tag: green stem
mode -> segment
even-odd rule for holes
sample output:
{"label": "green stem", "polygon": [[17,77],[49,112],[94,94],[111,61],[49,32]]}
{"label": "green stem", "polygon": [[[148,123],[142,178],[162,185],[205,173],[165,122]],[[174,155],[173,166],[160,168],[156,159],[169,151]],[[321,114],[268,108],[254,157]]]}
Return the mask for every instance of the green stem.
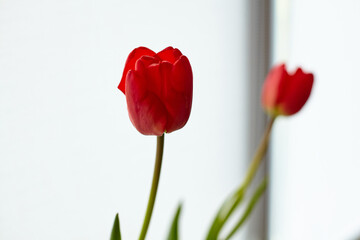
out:
{"label": "green stem", "polygon": [[243,184],[241,184],[239,188],[231,195],[231,197],[226,200],[220,208],[211,226],[207,236],[205,240],[217,240],[221,230],[223,226],[228,219],[237,207],[241,202],[246,191],[253,178],[254,177],[259,166],[267,150],[271,131],[274,122],[276,118],[272,117],[269,122],[267,126],[261,141],[253,158],[251,162],[245,178]]}
{"label": "green stem", "polygon": [[267,186],[267,182],[268,182],[267,178],[264,178],[264,179],[260,185],[258,187],[252,197],[247,207],[246,208],[244,213],[241,218],[237,223],[232,230],[225,239],[225,240],[229,240],[236,232],[242,225],[247,219],[250,215],[253,209],[258,201],[265,191]]}
{"label": "green stem", "polygon": [[150,193],[146,212],[143,223],[142,229],[139,238],[139,240],[144,240],[146,236],[147,232],[150,222],[153,210],[157,192],[160,176],[162,162],[164,145],[164,137],[165,133],[161,136],[157,136],[157,146],[155,164],[152,183],[151,189]]}
{"label": "green stem", "polygon": [[259,146],[253,158],[249,168],[247,172],[247,174],[242,186],[246,189],[251,182],[267,150],[271,131],[273,124],[275,120],[275,117],[272,117],[269,122],[265,131],[263,137]]}

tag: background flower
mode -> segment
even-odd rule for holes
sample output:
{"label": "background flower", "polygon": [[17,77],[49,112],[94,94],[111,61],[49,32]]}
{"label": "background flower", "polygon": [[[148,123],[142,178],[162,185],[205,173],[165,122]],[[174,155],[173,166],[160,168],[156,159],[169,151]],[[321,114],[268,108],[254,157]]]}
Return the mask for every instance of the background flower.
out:
{"label": "background flower", "polygon": [[263,86],[262,95],[262,104],[264,108],[269,114],[274,116],[281,115],[291,115],[297,113],[304,105],[308,99],[310,95],[313,83],[314,78],[312,73],[304,73],[302,69],[298,68],[292,75],[287,72],[285,64],[281,64],[273,67],[267,76]]}

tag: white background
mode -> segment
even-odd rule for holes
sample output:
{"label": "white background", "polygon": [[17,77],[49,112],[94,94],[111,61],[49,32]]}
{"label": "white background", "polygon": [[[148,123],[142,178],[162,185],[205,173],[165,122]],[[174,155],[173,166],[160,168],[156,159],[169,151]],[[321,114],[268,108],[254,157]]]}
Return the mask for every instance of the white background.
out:
{"label": "white background", "polygon": [[360,32],[359,28],[360,16],[360,1],[355,0],[329,1],[296,0],[290,1],[277,1],[283,7],[277,8],[277,15],[275,44],[275,61],[288,60],[292,69],[299,64],[316,75],[312,95],[302,111],[296,116],[280,119],[275,124],[274,141],[271,168],[270,229],[270,239],[279,240],[317,240],[321,239],[334,240],[354,239],[360,236],[360,166],[359,147],[360,97],[359,93],[360,85],[359,69],[360,63]]}
{"label": "white background", "polygon": [[[177,47],[191,60],[194,76],[194,89],[193,110],[188,123],[183,129],[166,136],[163,168],[158,195],[148,239],[163,239],[166,233],[176,207],[180,200],[184,202],[181,230],[183,239],[202,239],[210,221],[221,201],[239,182],[244,171],[246,151],[246,111],[247,87],[245,79],[247,72],[245,35],[246,9],[245,1],[230,0],[225,3],[219,0],[205,1],[115,1],[105,0],[23,1],[0,0],[0,240],[26,239],[93,240],[108,239],[116,211],[120,213],[121,225],[124,239],[137,239],[145,209],[152,175],[155,150],[155,137],[144,137],[136,131],[128,118],[125,98],[117,88],[127,56],[133,48],[144,45],[158,52],[169,45]],[[312,107],[316,108],[315,100]]]}
{"label": "white background", "polygon": [[[148,237],[155,240],[164,238],[176,207],[181,200],[185,203],[181,224],[182,240],[202,239],[218,205],[242,178],[248,154],[247,141],[249,123],[247,117],[249,102],[247,77],[249,72],[247,32],[248,5],[246,1],[134,1],[36,0],[20,1],[0,0],[0,240],[49,239],[89,240],[108,239],[115,214],[119,211],[124,239],[137,239],[145,209],[152,175],[155,150],[155,137],[145,137],[138,133],[128,119],[124,96],[117,88],[128,53],[135,47],[143,45],[158,51],[170,45],[177,47],[190,59],[194,74],[194,95],[193,110],[188,123],[183,129],[166,136],[163,168],[157,201]],[[360,234],[359,153],[359,73],[360,40],[359,27],[360,2],[356,0],[330,1],[278,0],[285,3],[285,20],[276,23],[276,35],[274,45],[274,62],[287,61],[292,69],[298,64],[315,73],[315,85],[309,101],[302,111],[294,117],[279,119],[275,125],[272,150],[269,238],[274,240],[303,239],[352,239]]]}

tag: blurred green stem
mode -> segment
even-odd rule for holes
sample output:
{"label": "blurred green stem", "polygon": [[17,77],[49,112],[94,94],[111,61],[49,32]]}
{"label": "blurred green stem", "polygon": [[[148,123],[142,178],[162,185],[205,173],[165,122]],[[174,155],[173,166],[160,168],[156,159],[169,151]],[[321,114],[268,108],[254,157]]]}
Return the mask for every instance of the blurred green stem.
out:
{"label": "blurred green stem", "polygon": [[147,232],[150,222],[153,210],[157,192],[160,176],[162,162],[164,145],[164,137],[165,133],[161,136],[157,136],[157,146],[155,164],[152,183],[151,189],[150,193],[146,212],[141,232],[139,238],[139,240],[144,240],[146,236]]}
{"label": "blurred green stem", "polygon": [[247,174],[242,186],[245,188],[247,188],[251,182],[267,150],[270,137],[271,130],[274,122],[276,118],[272,117],[269,122],[265,131],[263,137],[259,146],[253,158],[250,166],[247,172]]}
{"label": "blurred green stem", "polygon": [[261,184],[260,184],[251,198],[251,199],[247,207],[246,208],[244,213],[240,219],[236,224],[232,230],[227,236],[225,239],[225,240],[229,240],[240,228],[250,215],[253,209],[258,201],[265,191],[266,190],[268,181],[267,178],[264,178]]}
{"label": "blurred green stem", "polygon": [[241,202],[246,191],[249,185],[253,179],[262,160],[267,150],[270,137],[271,130],[276,117],[271,117],[268,123],[261,141],[253,158],[251,162],[245,178],[243,183],[239,187],[229,198],[227,198],[220,208],[211,226],[207,236],[205,240],[217,240],[219,236],[221,230],[223,226],[234,211],[238,207]]}

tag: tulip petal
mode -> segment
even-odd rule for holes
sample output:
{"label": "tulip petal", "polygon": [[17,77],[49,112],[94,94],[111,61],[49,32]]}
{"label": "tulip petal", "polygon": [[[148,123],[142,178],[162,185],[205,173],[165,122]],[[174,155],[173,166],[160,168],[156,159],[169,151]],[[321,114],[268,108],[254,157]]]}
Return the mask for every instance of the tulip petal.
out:
{"label": "tulip petal", "polygon": [[155,135],[160,136],[164,133],[166,125],[167,119],[166,109],[164,105],[158,96],[152,92],[145,88],[149,84],[146,84],[147,79],[142,75],[138,73],[130,70],[127,76],[126,93],[126,97],[129,115],[131,121],[137,130],[141,133],[145,135]]}
{"label": "tulip petal", "polygon": [[[173,99],[177,93],[173,90],[171,85],[172,71],[173,67],[171,63],[167,62],[162,62],[159,64],[153,64],[148,67],[147,75],[149,82],[152,82],[148,86],[149,91],[155,94],[161,100],[165,107],[166,111],[167,121],[165,129],[167,133],[171,132],[171,128],[169,131],[169,123],[173,123],[173,117],[172,112],[176,111],[176,103],[179,101],[173,101]],[[181,116],[179,112],[177,113]]]}
{"label": "tulip petal", "polygon": [[156,54],[161,60],[170,62],[170,63],[174,64],[182,55],[182,53],[177,49],[172,47],[168,47]]}
{"label": "tulip petal", "polygon": [[168,62],[162,62],[158,64],[154,64],[150,65],[147,69],[147,74],[149,84],[150,83],[152,83],[148,85],[149,92],[150,91],[154,93],[165,103],[165,96],[169,93],[167,93],[170,76],[171,71],[172,69],[172,65]]}
{"label": "tulip petal", "polygon": [[284,115],[291,115],[296,113],[304,106],[307,101],[309,97],[311,92],[314,79],[313,74],[309,73],[304,73],[299,67],[295,73],[295,74],[291,75],[286,91],[279,105],[279,109],[280,108]]}
{"label": "tulip petal", "polygon": [[151,65],[153,64],[157,64],[161,61],[158,58],[149,56],[143,56],[136,62],[135,66],[135,70],[138,71],[142,72],[143,71]]}
{"label": "tulip petal", "polygon": [[281,64],[271,69],[265,80],[262,91],[262,104],[267,111],[272,110],[276,107],[283,97],[289,78],[289,76],[286,70],[286,68],[285,64]]}
{"label": "tulip petal", "polygon": [[173,73],[172,72],[173,77],[172,82],[172,86],[176,91],[183,92],[191,93],[192,96],[192,89],[193,85],[192,80],[193,78],[191,66],[189,61],[187,57],[185,56],[181,56],[179,60],[174,64]]}
{"label": "tulip petal", "polygon": [[129,54],[129,55],[126,61],[122,77],[119,86],[118,84],[118,89],[122,91],[125,95],[125,85],[127,73],[130,71],[128,70],[133,70],[135,69],[135,65],[138,59],[142,57],[143,56],[154,56],[156,53],[149,49],[145,47],[139,47],[135,49]]}
{"label": "tulip petal", "polygon": [[181,57],[174,65],[172,69],[170,81],[168,85],[168,95],[166,96],[166,100],[168,112],[168,117],[167,130],[169,133],[176,130],[182,128],[186,124],[188,119],[190,115],[192,103],[193,85],[193,81],[192,70],[190,64],[188,60],[185,56],[181,56]]}

